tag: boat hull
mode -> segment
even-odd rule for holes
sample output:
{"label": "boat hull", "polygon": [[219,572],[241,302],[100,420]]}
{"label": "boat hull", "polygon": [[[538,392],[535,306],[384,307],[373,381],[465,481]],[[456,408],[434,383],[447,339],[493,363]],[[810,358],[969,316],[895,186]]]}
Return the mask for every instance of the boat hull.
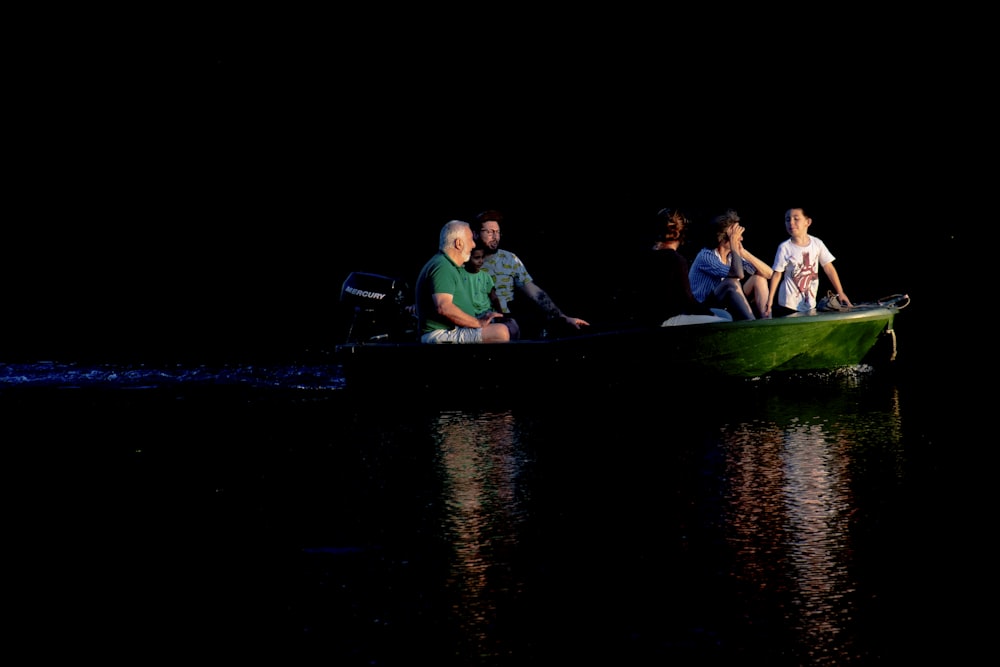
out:
{"label": "boat hull", "polygon": [[883,336],[890,335],[898,306],[877,304],[841,312],[812,313],[773,319],[652,328],[623,328],[542,340],[523,340],[494,345],[428,345],[415,342],[357,342],[337,346],[336,357],[343,369],[348,388],[384,390],[388,388],[459,391],[513,387],[542,386],[555,379],[562,387],[568,383],[599,384],[655,380],[664,374],[691,379],[752,378],[775,373],[828,370],[861,364]]}

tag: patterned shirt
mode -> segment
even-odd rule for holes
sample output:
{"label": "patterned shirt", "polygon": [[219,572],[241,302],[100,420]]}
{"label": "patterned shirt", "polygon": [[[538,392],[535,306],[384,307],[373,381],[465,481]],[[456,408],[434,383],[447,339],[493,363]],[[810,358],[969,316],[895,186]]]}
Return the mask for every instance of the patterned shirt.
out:
{"label": "patterned shirt", "polygon": [[500,249],[495,253],[486,255],[482,269],[491,275],[494,279],[496,292],[503,312],[510,313],[508,305],[514,299],[515,287],[522,287],[533,280],[520,259],[514,253]]}

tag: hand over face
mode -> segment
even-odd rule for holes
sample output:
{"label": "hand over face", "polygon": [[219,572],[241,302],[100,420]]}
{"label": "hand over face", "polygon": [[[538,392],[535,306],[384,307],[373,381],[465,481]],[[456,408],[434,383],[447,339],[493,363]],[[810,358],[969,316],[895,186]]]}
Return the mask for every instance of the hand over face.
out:
{"label": "hand over face", "polygon": [[731,243],[735,245],[742,243],[742,239],[745,227],[737,223],[730,227],[729,234],[729,238]]}

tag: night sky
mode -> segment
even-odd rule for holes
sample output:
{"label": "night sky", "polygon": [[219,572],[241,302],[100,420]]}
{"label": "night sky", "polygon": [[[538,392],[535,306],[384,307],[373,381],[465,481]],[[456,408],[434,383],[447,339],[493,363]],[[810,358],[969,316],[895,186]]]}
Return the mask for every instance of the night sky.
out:
{"label": "night sky", "polygon": [[243,30],[220,22],[220,13],[200,29],[147,43],[139,32],[126,42],[35,53],[26,72],[10,190],[15,202],[5,221],[8,349],[13,357],[162,357],[323,347],[343,278],[357,270],[411,278],[435,248],[441,224],[491,207],[505,211],[504,246],[515,251],[564,310],[586,318],[608,284],[628,279],[629,253],[647,244],[642,227],[661,206],[680,207],[699,224],[731,207],[742,215],[750,249],[768,260],[783,237],[783,213],[788,206],[805,205],[815,219],[812,231],[832,248],[848,293],[856,300],[930,287],[934,281],[911,270],[915,226],[945,227],[933,242],[938,250],[958,247],[957,228],[949,214],[958,152],[978,138],[972,124],[940,130],[939,106],[928,103],[959,84],[936,69],[918,76],[919,60],[890,79],[873,63],[846,65],[833,45],[813,44],[811,60],[792,64],[780,49],[762,49],[759,58],[699,59],[697,40],[678,58],[653,34],[615,48],[590,33],[492,34],[491,49],[477,48],[476,31],[444,35],[416,33],[402,20],[391,28],[335,24],[325,40],[286,31]]}

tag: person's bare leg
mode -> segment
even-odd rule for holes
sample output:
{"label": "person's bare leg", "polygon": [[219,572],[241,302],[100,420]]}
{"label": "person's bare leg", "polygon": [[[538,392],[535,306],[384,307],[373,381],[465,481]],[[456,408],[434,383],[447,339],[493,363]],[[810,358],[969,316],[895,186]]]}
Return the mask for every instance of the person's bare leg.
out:
{"label": "person's bare leg", "polygon": [[716,287],[713,293],[715,297],[733,316],[734,320],[751,320],[756,319],[753,309],[743,290],[741,283],[736,278],[724,278]]}
{"label": "person's bare leg", "polygon": [[769,288],[768,281],[758,274],[754,274],[747,279],[743,285],[744,293],[749,301],[753,304],[755,316],[759,319],[765,311],[768,298]]}

